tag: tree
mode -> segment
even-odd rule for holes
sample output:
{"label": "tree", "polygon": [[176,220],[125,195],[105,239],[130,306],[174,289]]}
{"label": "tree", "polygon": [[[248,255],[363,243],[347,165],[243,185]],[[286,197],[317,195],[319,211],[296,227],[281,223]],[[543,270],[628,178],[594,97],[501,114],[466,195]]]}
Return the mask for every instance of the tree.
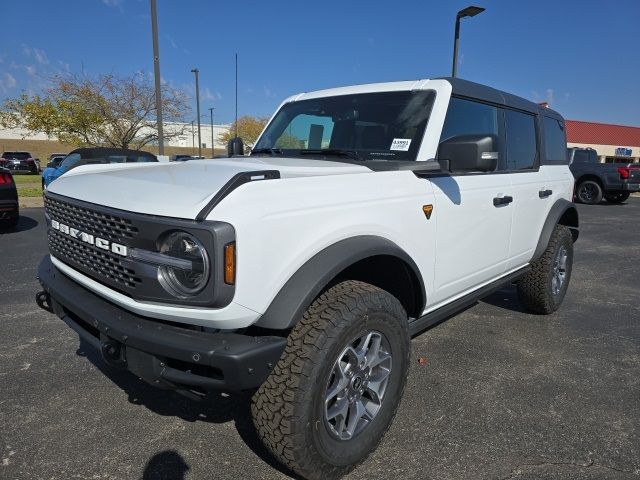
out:
{"label": "tree", "polygon": [[[61,142],[78,146],[106,146],[122,148],[139,148],[158,140],[154,86],[149,77],[142,72],[127,76],[108,74],[93,77],[86,75],[58,75],[51,78],[51,86],[40,95],[29,95],[25,93],[16,98],[6,100],[0,115],[0,125],[6,128],[22,128],[33,133],[43,133]],[[178,121],[189,111],[187,97],[183,93],[165,84],[161,86],[164,121]],[[169,139],[183,133],[180,128],[165,129],[164,138]]]}
{"label": "tree", "polygon": [[[263,117],[243,116],[237,119],[237,126],[238,136],[242,139],[244,144],[251,147],[255,144],[260,134],[268,122],[268,117]],[[236,126],[235,122],[233,122],[228,131],[219,135],[219,141],[226,144],[230,140],[235,138]]]}

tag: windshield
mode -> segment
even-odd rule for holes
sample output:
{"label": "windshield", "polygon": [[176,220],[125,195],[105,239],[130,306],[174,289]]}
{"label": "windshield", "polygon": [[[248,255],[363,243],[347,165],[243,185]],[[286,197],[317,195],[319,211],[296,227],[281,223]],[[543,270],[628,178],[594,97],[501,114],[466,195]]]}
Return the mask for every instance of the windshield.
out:
{"label": "windshield", "polygon": [[59,168],[62,170],[67,171],[76,165],[80,161],[81,157],[79,153],[72,153],[68,155],[67,155],[62,162]]}
{"label": "windshield", "polygon": [[348,156],[356,160],[415,160],[430,113],[435,95],[434,91],[403,91],[359,94],[318,98],[287,103],[280,109],[259,140],[252,153],[295,156],[309,154],[322,156],[329,155]]}

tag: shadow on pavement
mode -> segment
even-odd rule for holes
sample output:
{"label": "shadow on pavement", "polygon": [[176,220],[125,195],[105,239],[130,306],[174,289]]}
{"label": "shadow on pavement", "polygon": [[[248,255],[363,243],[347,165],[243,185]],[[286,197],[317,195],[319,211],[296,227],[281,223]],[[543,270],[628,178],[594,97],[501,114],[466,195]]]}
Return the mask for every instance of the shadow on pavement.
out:
{"label": "shadow on pavement", "polygon": [[14,228],[8,228],[4,226],[0,226],[0,235],[6,235],[30,230],[34,228],[38,225],[38,222],[34,219],[28,216],[20,215],[18,225]]}
{"label": "shadow on pavement", "polygon": [[145,467],[142,478],[144,480],[182,480],[186,479],[186,475],[190,468],[180,454],[172,450],[165,450],[153,456],[148,462]]}
{"label": "shadow on pavement", "polygon": [[[128,371],[116,369],[106,364],[102,358],[100,353],[84,341],[80,340],[80,344],[76,354],[87,358],[92,363],[107,377],[127,394],[130,403],[143,406],[155,413],[164,416],[177,417],[188,422],[194,422],[198,421],[219,424],[233,421],[238,433],[246,445],[259,457],[265,462],[282,473],[297,478],[294,474],[281,464],[262,443],[253,425],[250,408],[252,392],[231,393],[213,392],[201,401],[195,401],[168,390],[161,390],[144,382]],[[163,453],[178,455],[173,452],[162,452],[151,459],[147,465],[148,468],[153,460],[158,463],[164,458],[172,462],[176,460],[174,456],[168,455],[162,458]],[[145,476],[144,478],[160,478],[181,479],[181,476]]]}
{"label": "shadow on pavement", "polygon": [[517,290],[515,285],[508,285],[480,300],[480,302],[504,309],[527,314],[532,314],[522,306],[518,298]]}

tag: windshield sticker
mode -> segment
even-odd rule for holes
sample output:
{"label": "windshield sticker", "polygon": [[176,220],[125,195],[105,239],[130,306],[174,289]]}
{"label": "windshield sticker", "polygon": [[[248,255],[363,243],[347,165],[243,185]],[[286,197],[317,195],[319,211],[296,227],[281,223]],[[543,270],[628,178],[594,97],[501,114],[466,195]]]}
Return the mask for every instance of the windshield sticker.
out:
{"label": "windshield sticker", "polygon": [[408,151],[410,146],[411,140],[411,139],[394,138],[390,148],[390,150],[395,151]]}

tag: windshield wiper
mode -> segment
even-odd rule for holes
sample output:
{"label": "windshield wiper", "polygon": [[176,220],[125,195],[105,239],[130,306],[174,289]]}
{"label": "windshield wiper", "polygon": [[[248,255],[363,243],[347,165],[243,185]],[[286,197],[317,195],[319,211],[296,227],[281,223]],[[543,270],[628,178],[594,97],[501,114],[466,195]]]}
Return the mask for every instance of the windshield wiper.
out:
{"label": "windshield wiper", "polygon": [[330,148],[328,149],[304,149],[299,152],[302,155],[320,155],[339,156],[343,156],[351,158],[355,160],[361,160],[359,155],[357,151],[351,150]]}
{"label": "windshield wiper", "polygon": [[251,156],[255,153],[262,154],[267,153],[272,155],[273,156],[277,154],[278,155],[282,155],[283,153],[282,149],[278,148],[259,148],[257,149],[253,149],[251,152]]}

